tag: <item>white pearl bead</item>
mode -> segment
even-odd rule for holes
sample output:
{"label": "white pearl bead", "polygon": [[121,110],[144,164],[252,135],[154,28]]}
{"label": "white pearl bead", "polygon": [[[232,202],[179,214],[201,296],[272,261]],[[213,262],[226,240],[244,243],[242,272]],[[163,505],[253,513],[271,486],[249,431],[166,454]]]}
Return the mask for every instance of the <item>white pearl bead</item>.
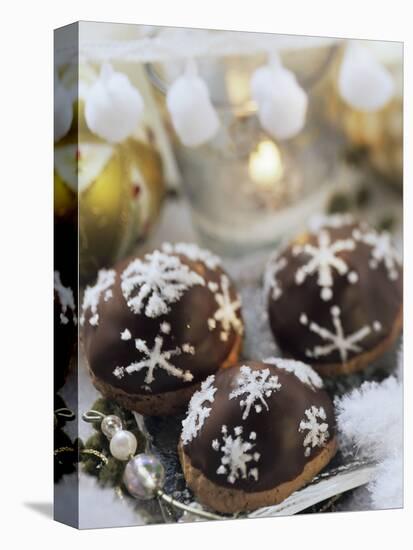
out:
{"label": "white pearl bead", "polygon": [[114,415],[107,415],[102,421],[101,425],[101,429],[105,436],[110,440],[114,436],[117,431],[122,430],[122,424],[121,420],[118,416]]}
{"label": "white pearl bead", "polygon": [[165,480],[165,471],[161,463],[157,457],[143,453],[135,456],[128,462],[124,471],[123,481],[129,493],[134,497],[138,499],[147,500],[153,498],[156,494],[157,490],[162,488]]}
{"label": "white pearl bead", "polygon": [[113,456],[119,460],[125,461],[135,454],[137,447],[137,442],[136,438],[133,433],[125,430],[118,430],[113,436],[110,442],[110,451]]}

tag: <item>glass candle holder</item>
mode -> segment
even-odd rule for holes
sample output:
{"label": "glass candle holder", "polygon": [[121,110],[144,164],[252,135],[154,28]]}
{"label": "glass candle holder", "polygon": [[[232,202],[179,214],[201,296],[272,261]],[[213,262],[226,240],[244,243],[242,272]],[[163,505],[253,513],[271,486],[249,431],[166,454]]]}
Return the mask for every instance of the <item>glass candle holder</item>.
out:
{"label": "glass candle holder", "polygon": [[336,43],[317,45],[317,39],[308,38],[308,44],[301,36],[299,48],[281,52],[283,65],[292,70],[309,97],[308,111],[305,127],[299,135],[286,141],[276,141],[262,129],[257,116],[257,105],[250,97],[250,82],[253,71],[268,62],[267,55],[236,56],[232,55],[218,58],[202,58],[197,62],[199,75],[206,81],[213,104],[220,118],[220,129],[213,139],[195,149],[184,146],[175,135],[165,105],[166,92],[170,83],[184,71],[184,62],[169,62],[147,65],[147,70],[168,127],[182,178],[182,186],[191,206],[194,224],[204,244],[222,254],[237,255],[272,245],[285,235],[297,229],[297,225],[309,216],[322,210],[334,189],[331,177],[335,168],[340,140],[339,134],[328,122],[324,114],[322,89],[337,49]]}

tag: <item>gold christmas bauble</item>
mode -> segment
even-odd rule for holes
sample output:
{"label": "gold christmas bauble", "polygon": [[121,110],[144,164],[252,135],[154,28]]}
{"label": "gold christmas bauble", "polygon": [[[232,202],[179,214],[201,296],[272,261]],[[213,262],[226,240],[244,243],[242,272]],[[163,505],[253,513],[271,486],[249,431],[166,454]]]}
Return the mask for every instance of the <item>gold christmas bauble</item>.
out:
{"label": "gold christmas bauble", "polygon": [[145,238],[157,218],[165,189],[161,157],[145,129],[140,127],[140,138],[131,137],[118,144],[108,143],[90,132],[85,120],[85,100],[91,85],[96,81],[99,71],[98,66],[82,63],[78,68],[76,64],[61,68],[59,76],[62,84],[73,96],[73,122],[68,134],[55,144],[54,151],[55,170],[54,179],[54,206],[56,226],[63,226],[67,233],[72,225],[79,235],[79,272],[81,283],[93,279],[100,267],[110,267],[119,259],[129,253],[138,240]]}
{"label": "gold christmas bauble", "polygon": [[109,144],[98,139],[89,134],[79,134],[79,143],[74,142],[70,137],[55,145],[55,217],[68,216],[78,205],[79,261],[80,278],[83,283],[95,276],[98,269],[109,266],[128,253],[137,241],[146,237],[158,214],[164,192],[164,182],[160,155],[152,145],[131,138],[119,144]]}

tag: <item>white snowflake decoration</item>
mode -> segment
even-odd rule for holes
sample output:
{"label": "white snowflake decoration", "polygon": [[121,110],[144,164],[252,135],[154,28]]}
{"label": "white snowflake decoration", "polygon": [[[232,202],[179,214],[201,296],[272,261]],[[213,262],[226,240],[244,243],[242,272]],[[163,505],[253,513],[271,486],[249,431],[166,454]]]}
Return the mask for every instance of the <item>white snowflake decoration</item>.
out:
{"label": "white snowflake decoration", "polygon": [[208,326],[210,330],[214,330],[219,322],[222,329],[220,335],[222,342],[227,340],[232,329],[241,335],[243,331],[243,325],[237,313],[241,306],[241,301],[239,297],[233,301],[228,290],[230,285],[229,278],[225,275],[221,275],[220,288],[214,295],[216,301],[219,307],[215,312],[213,318],[208,319]]}
{"label": "white snowflake decoration", "polygon": [[349,267],[343,259],[336,255],[341,252],[354,250],[355,244],[353,239],[338,240],[331,242],[331,238],[328,231],[322,230],[318,235],[318,247],[308,243],[301,245],[295,245],[293,248],[293,255],[305,254],[311,257],[309,261],[297,270],[295,278],[297,284],[300,285],[305,281],[307,277],[316,273],[318,276],[318,284],[321,288],[320,296],[325,301],[331,300],[333,294],[332,290],[333,282],[333,270],[335,270],[341,275],[348,275],[349,282],[353,284],[358,281],[358,276],[356,272],[352,271],[349,272]]}
{"label": "white snowflake decoration", "polygon": [[302,419],[299,425],[299,432],[307,432],[304,439],[303,444],[305,449],[304,454],[307,458],[311,454],[311,450],[317,447],[324,447],[326,444],[329,437],[328,425],[326,421],[326,414],[323,407],[318,408],[313,406],[309,409],[305,410],[305,418]]}
{"label": "white snowflake decoration", "polygon": [[93,287],[88,286],[85,291],[82,307],[82,315],[80,319],[81,325],[84,325],[85,313],[90,308],[92,315],[89,319],[89,323],[93,326],[97,326],[99,322],[99,315],[97,311],[98,305],[101,296],[103,293],[104,301],[108,301],[113,295],[111,288],[115,282],[116,272],[112,270],[101,269],[98,274],[98,278],[96,283]]}
{"label": "white snowflake decoration", "polygon": [[185,255],[188,258],[193,261],[200,261],[204,263],[209,269],[214,270],[219,266],[221,262],[219,258],[208,250],[202,249],[197,245],[193,243],[175,243],[177,244],[163,243],[162,249],[164,252],[169,254],[174,253]]}
{"label": "white snowflake decoration", "polygon": [[121,286],[123,294],[129,307],[134,313],[138,314],[144,311],[147,316],[153,318],[166,314],[170,311],[170,304],[178,302],[186,290],[195,285],[204,285],[205,281],[201,276],[182,263],[179,258],[159,251],[145,255],[144,260],[136,259],[129,264],[122,274],[122,281]]}
{"label": "white snowflake decoration", "polygon": [[323,387],[323,381],[313,368],[303,362],[290,359],[272,357],[264,359],[264,363],[275,365],[277,367],[295,375],[300,381],[309,386],[314,390],[319,389]]}
{"label": "white snowflake decoration", "polygon": [[248,366],[241,366],[240,373],[236,380],[237,386],[229,395],[229,400],[241,396],[240,406],[243,410],[242,420],[244,420],[248,418],[252,406],[258,414],[264,407],[268,410],[269,408],[265,398],[270,397],[273,392],[280,390],[281,386],[276,375],[270,376],[270,369],[253,370]]}
{"label": "white snowflake decoration", "polygon": [[369,264],[372,269],[377,269],[380,264],[383,263],[387,271],[389,279],[393,280],[397,280],[399,276],[397,268],[401,263],[399,256],[391,241],[391,235],[387,232],[378,233],[374,231],[363,233],[360,230],[356,229],[353,233],[354,238],[371,247],[372,247],[370,260]]}
{"label": "white snowflake decoration", "polygon": [[206,419],[209,415],[211,411],[211,407],[205,406],[206,403],[212,404],[214,402],[214,398],[217,388],[213,386],[215,376],[211,374],[202,384],[200,390],[194,393],[189,403],[188,412],[186,417],[182,423],[183,430],[182,431],[181,438],[184,445],[187,444],[195,438],[202,427]]}
{"label": "white snowflake decoration", "polygon": [[250,477],[257,481],[259,476],[258,468],[255,466],[251,468],[251,463],[258,463],[261,455],[257,452],[251,452],[256,444],[252,443],[256,438],[256,432],[251,432],[247,441],[243,440],[242,435],[243,430],[240,426],[234,428],[234,435],[228,434],[228,430],[225,424],[222,428],[222,443],[217,439],[213,440],[212,447],[215,451],[222,453],[221,464],[218,468],[216,473],[220,475],[226,475],[229,483],[234,484],[237,479],[246,479]]}
{"label": "white snowflake decoration", "polygon": [[77,326],[77,317],[75,313],[75,306],[74,297],[72,289],[63,285],[61,281],[60,273],[56,270],[54,273],[54,289],[58,295],[61,308],[60,319],[60,323],[64,325],[69,324],[69,318],[68,316],[69,310],[71,311],[73,324]]}
{"label": "white snowflake decoration", "polygon": [[[340,308],[334,305],[331,309],[332,322],[335,330],[335,333],[321,326],[314,322],[310,321],[305,313],[301,314],[300,319],[301,324],[309,327],[310,331],[318,335],[323,340],[327,342],[325,345],[316,345],[313,350],[306,350],[306,356],[313,358],[318,358],[322,356],[327,356],[336,351],[340,354],[340,358],[343,363],[347,360],[349,352],[361,353],[362,349],[358,344],[371,333],[371,327],[366,325],[353,333],[346,336],[342,325]],[[377,333],[382,328],[380,322],[376,321],[371,326]]]}
{"label": "white snowflake decoration", "polygon": [[266,296],[271,290],[271,296],[273,300],[277,300],[282,294],[282,289],[277,278],[277,274],[284,269],[287,265],[287,261],[285,257],[276,258],[276,257],[269,261],[265,274],[264,283],[264,289]]}
{"label": "white snowflake decoration", "polygon": [[154,342],[153,348],[150,348],[145,340],[141,339],[135,339],[135,347],[143,356],[142,360],[132,363],[126,367],[116,367],[113,372],[114,376],[120,379],[126,374],[130,375],[137,372],[147,369],[146,375],[144,380],[145,384],[150,385],[154,379],[154,371],[159,368],[171,375],[181,379],[186,382],[192,381],[193,375],[188,371],[184,371],[171,363],[171,358],[179,355],[185,350],[181,349],[185,346],[175,348],[170,350],[162,350],[164,342],[162,336],[156,336]]}

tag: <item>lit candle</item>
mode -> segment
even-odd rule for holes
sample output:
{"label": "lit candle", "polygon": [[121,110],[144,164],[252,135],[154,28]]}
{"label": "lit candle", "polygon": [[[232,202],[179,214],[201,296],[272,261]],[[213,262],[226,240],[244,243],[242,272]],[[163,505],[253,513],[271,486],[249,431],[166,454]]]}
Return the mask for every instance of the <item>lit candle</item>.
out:
{"label": "lit candle", "polygon": [[251,152],[249,160],[249,174],[252,181],[258,186],[262,188],[268,189],[274,186],[282,178],[284,171],[282,160],[279,148],[271,140],[264,140],[259,143],[254,151]]}

